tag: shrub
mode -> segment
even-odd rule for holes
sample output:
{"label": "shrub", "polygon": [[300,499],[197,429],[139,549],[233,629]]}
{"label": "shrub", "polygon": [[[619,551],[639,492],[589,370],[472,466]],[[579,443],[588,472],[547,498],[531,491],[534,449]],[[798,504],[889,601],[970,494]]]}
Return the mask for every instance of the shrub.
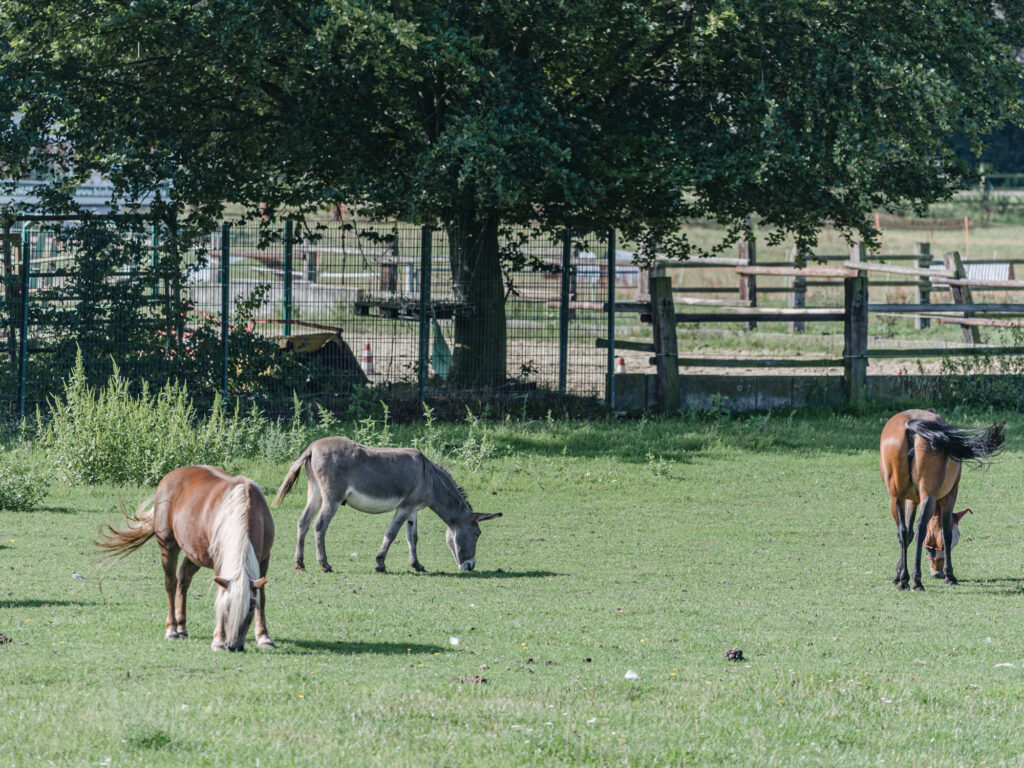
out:
{"label": "shrub", "polygon": [[122,377],[116,365],[105,388],[96,390],[88,384],[81,355],[77,356],[75,367],[66,382],[63,397],[52,398],[50,420],[43,428],[41,438],[59,479],[70,484],[92,484],[105,482],[117,484],[154,484],[165,474],[178,466],[201,463],[223,465],[236,458],[256,455],[266,426],[255,409],[245,416],[238,407],[229,415],[218,397],[208,417],[200,421],[185,385],[168,384],[153,394],[145,382],[137,396],[132,393],[130,383]]}
{"label": "shrub", "polygon": [[23,511],[33,509],[46,495],[49,477],[22,452],[5,450],[0,446],[0,510],[15,511]]}

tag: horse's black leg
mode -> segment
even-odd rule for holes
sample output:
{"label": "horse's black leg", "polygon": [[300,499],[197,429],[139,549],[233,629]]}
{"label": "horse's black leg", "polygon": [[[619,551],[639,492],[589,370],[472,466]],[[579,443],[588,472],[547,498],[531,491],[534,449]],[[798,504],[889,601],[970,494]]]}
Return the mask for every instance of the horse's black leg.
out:
{"label": "horse's black leg", "polygon": [[907,549],[913,539],[912,525],[916,510],[916,506],[912,501],[907,501],[905,506],[906,516],[897,499],[893,498],[891,502],[891,508],[897,521],[897,537],[900,554],[896,567],[896,572],[893,582],[900,590],[909,588],[909,573],[907,567]]}
{"label": "horse's black leg", "polygon": [[912,575],[913,581],[913,589],[919,591],[924,589],[921,579],[922,554],[923,542],[926,536],[926,531],[928,523],[937,505],[933,496],[925,496],[921,502],[921,515],[917,525],[917,541],[915,547],[915,567]]}
{"label": "horse's black leg", "polygon": [[943,537],[944,561],[943,574],[946,584],[955,584],[959,583],[954,575],[951,556],[953,540],[952,536],[953,514],[958,489],[954,488],[952,492],[947,495],[940,506]]}

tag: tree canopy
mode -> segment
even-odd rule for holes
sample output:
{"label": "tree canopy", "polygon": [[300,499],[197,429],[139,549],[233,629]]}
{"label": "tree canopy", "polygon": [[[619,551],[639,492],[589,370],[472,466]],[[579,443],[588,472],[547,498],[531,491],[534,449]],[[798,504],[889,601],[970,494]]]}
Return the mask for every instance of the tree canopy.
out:
{"label": "tree canopy", "polygon": [[[452,263],[483,286],[498,280],[498,292],[463,286],[485,315],[501,312],[498,223],[616,227],[644,246],[687,255],[690,249],[681,226],[689,218],[714,218],[736,233],[750,214],[778,238],[791,233],[810,247],[825,220],[858,237],[872,238],[867,212],[893,205],[925,206],[963,185],[976,172],[949,148],[948,137],[958,133],[973,142],[1018,118],[1020,64],[1012,46],[1021,40],[1022,2],[982,3],[957,0],[771,0],[652,0],[637,4],[618,0],[300,0],[284,3],[261,0],[66,0],[60,3],[0,0],[0,159],[14,176],[36,163],[67,162],[71,180],[94,169],[105,173],[128,197],[150,194],[169,180],[171,200],[159,199],[169,215],[218,216],[225,203],[309,209],[331,202],[358,202],[382,214],[446,227],[454,233]],[[500,380],[500,361],[486,377]]]}

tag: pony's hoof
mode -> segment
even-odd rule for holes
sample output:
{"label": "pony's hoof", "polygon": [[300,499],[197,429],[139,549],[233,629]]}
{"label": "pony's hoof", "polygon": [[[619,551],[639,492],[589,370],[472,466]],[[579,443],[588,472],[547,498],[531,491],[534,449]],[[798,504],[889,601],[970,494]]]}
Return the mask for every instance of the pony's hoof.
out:
{"label": "pony's hoof", "polygon": [[427,570],[419,562],[415,562],[410,565],[412,569],[417,572],[424,572]]}
{"label": "pony's hoof", "polygon": [[263,649],[276,648],[276,645],[270,637],[266,637],[258,640],[257,646],[259,649]]}
{"label": "pony's hoof", "polygon": [[225,643],[221,641],[215,641],[211,644],[211,648],[213,651],[226,650],[227,647]]}

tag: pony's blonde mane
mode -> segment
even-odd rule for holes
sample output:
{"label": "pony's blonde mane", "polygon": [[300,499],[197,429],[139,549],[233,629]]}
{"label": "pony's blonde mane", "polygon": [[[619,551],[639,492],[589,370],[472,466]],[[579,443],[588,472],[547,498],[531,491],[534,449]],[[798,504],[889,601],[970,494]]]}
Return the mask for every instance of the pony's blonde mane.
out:
{"label": "pony's blonde mane", "polygon": [[247,481],[238,484],[227,493],[214,520],[210,548],[217,576],[231,581],[227,589],[218,588],[216,603],[218,616],[225,612],[225,629],[230,631],[240,626],[248,612],[251,595],[249,584],[259,578],[259,562],[249,537],[249,520],[251,483]]}

